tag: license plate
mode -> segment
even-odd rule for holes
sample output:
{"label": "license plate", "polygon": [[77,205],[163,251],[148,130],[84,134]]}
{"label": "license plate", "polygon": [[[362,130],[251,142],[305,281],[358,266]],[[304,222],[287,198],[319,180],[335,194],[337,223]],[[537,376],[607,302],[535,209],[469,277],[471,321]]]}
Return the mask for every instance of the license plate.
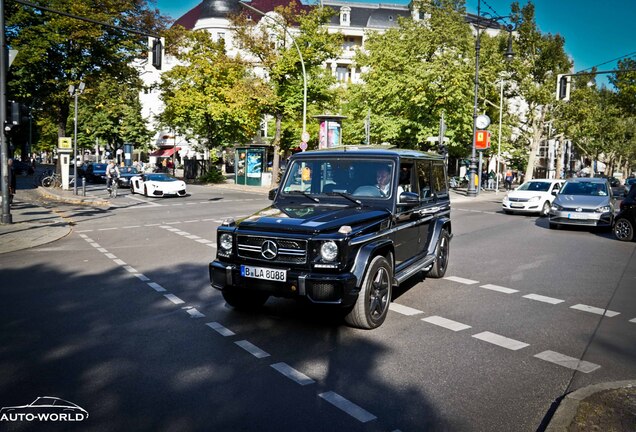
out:
{"label": "license plate", "polygon": [[514,208],[522,208],[525,206],[522,204],[516,204],[514,203],[509,205],[511,206],[509,207]]}
{"label": "license plate", "polygon": [[286,282],[286,270],[273,269],[267,268],[258,267],[241,265],[240,270],[243,277],[260,279],[273,281]]}
{"label": "license plate", "polygon": [[584,213],[568,213],[568,219],[576,219],[581,220],[588,219],[587,215]]}

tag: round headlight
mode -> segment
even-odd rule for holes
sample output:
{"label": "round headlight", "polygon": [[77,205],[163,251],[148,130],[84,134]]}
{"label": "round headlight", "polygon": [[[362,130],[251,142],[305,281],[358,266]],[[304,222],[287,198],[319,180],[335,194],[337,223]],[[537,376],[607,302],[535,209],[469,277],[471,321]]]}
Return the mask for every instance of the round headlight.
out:
{"label": "round headlight", "polygon": [[219,238],[219,244],[222,249],[226,251],[231,251],[233,242],[232,240],[232,236],[231,235],[227,233],[223,233]]}
{"label": "round headlight", "polygon": [[325,261],[329,262],[333,261],[337,258],[338,254],[338,248],[337,244],[333,241],[327,241],[322,244],[320,251],[321,258]]}
{"label": "round headlight", "polygon": [[529,202],[536,202],[540,200],[541,198],[541,196],[535,196],[531,198],[530,197]]}

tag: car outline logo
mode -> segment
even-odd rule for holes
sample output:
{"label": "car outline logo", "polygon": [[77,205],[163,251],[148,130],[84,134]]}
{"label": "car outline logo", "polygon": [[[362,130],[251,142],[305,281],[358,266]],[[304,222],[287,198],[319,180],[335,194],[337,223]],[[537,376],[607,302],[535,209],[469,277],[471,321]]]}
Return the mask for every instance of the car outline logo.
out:
{"label": "car outline logo", "polygon": [[577,209],[576,207],[576,212],[581,212],[584,210],[580,207],[578,207]]}
{"label": "car outline logo", "polygon": [[0,408],[0,421],[46,421],[83,421],[89,417],[89,413],[85,409],[74,403],[57,397],[49,396],[42,396],[37,398],[29,404],[18,406],[8,406]]}
{"label": "car outline logo", "polygon": [[270,240],[265,240],[267,241],[264,241],[261,247],[261,255],[266,259],[271,260],[275,258],[278,254],[278,248],[275,242],[274,242]]}

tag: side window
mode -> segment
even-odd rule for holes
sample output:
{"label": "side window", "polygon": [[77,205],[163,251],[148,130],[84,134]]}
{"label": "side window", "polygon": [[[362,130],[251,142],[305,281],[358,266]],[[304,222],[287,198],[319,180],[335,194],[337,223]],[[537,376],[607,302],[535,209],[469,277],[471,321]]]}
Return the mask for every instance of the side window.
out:
{"label": "side window", "polygon": [[400,168],[398,179],[398,195],[403,192],[414,192],[416,189],[413,170],[414,166],[413,162],[409,161],[400,161]]}
{"label": "side window", "polygon": [[431,169],[432,171],[431,161],[417,161],[418,187],[418,191],[420,199],[423,203],[429,202],[433,200],[433,197],[431,187]]}
{"label": "side window", "polygon": [[433,188],[435,195],[439,198],[448,198],[448,187],[444,164],[442,161],[434,161],[432,168],[432,174]]}

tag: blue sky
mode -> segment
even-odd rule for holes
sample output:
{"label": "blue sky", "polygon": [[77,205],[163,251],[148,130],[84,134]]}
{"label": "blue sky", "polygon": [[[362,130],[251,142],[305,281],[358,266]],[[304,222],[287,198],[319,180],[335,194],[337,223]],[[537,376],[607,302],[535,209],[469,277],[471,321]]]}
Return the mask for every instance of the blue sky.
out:
{"label": "blue sky", "polygon": [[[616,58],[631,54],[631,58],[636,58],[636,0],[534,0],[536,21],[542,33],[560,34],[566,39],[565,50],[574,60],[574,71],[576,72],[614,60],[599,67],[599,71],[615,69],[617,65]],[[201,0],[156,0],[157,7],[165,14],[177,18],[198,4]],[[509,15],[511,0],[481,0],[482,11],[494,15],[488,4],[500,16]],[[467,0],[466,5],[469,12],[476,13],[478,0]],[[387,0],[381,2],[388,3],[407,4],[410,0]],[[600,74],[596,80],[600,83],[607,83],[606,77]],[[526,4],[528,0],[518,0],[521,5]]]}

